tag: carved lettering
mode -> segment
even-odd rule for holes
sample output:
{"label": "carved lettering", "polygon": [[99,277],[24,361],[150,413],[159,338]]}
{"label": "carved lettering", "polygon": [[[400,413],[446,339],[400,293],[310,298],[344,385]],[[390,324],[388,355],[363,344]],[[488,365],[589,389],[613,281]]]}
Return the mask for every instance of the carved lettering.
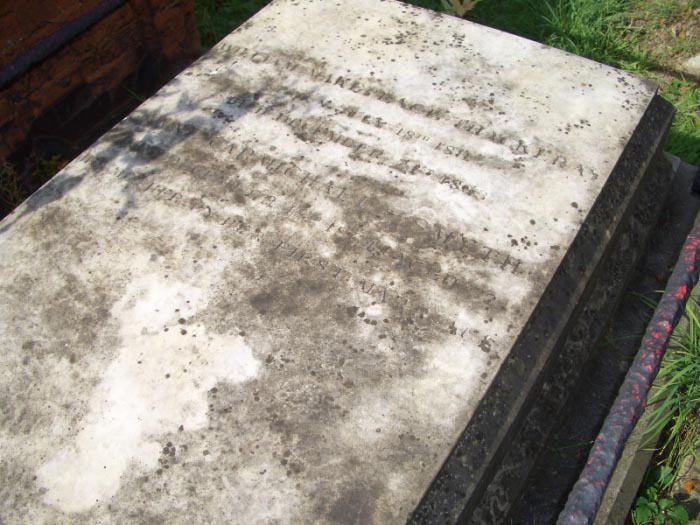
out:
{"label": "carved lettering", "polygon": [[520,154],[528,155],[528,148],[526,144],[525,144],[523,140],[519,139],[518,143],[515,147],[511,148],[511,151],[515,154]]}
{"label": "carved lettering", "polygon": [[501,269],[504,270],[510,266],[512,273],[516,273],[516,272],[520,266],[521,262],[520,260],[515,258],[511,258],[510,256],[506,256],[502,264],[501,265]]}
{"label": "carved lettering", "polygon": [[561,155],[557,155],[554,160],[553,159],[552,165],[557,165],[562,168],[566,167],[567,161],[565,157]]}
{"label": "carved lettering", "polygon": [[474,135],[479,136],[485,128],[485,126],[469,120],[461,120],[453,125],[458,129]]}

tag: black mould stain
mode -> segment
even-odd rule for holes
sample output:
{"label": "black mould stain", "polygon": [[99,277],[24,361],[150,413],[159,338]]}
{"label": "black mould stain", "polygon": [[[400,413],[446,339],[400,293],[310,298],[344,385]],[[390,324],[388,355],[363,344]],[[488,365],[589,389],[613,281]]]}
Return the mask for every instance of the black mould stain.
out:
{"label": "black mould stain", "polygon": [[250,304],[254,307],[256,311],[262,315],[266,315],[268,312],[274,301],[274,297],[271,293],[267,292],[263,292],[254,295],[250,300]]}
{"label": "black mould stain", "polygon": [[382,491],[382,487],[377,483],[368,482],[364,483],[360,482],[353,486],[345,488],[332,503],[327,515],[332,523],[345,524],[367,524],[374,523],[373,517],[377,500]]}

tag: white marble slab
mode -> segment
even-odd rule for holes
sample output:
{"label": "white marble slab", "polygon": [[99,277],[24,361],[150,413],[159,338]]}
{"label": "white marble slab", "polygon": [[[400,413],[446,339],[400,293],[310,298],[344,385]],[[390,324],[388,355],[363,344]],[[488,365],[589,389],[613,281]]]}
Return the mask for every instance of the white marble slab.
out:
{"label": "white marble slab", "polygon": [[654,90],[626,73],[464,21],[389,1],[276,0],[114,128],[0,225],[0,476],[0,522],[13,524],[234,523],[403,523],[421,498],[516,340],[653,96]]}

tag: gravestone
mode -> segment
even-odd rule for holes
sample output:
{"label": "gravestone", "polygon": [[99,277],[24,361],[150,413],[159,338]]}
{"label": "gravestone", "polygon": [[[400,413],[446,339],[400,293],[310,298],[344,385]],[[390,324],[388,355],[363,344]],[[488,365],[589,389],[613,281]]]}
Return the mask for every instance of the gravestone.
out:
{"label": "gravestone", "polygon": [[0,224],[0,316],[2,388],[0,522],[33,523],[446,523],[462,519],[494,523],[503,518],[523,484],[570,386],[574,384],[653,222],[668,176],[658,154],[672,113],[649,86],[629,74],[487,28],[392,1],[277,0],[150,98]]}

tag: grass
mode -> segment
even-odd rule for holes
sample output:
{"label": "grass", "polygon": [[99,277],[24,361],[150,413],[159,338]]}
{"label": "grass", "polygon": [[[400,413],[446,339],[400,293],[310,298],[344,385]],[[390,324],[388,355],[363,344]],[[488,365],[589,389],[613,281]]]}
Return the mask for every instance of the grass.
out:
{"label": "grass", "polygon": [[700,165],[700,91],[697,83],[685,79],[681,76],[673,73],[672,66],[686,58],[700,54],[700,20],[684,29],[683,20],[698,19],[696,12],[700,9],[700,0],[635,0],[630,4],[636,15],[631,18],[631,25],[634,29],[636,46],[645,49],[647,64],[644,75],[660,83],[660,93],[677,107],[677,115],[667,141],[667,149],[692,164]]}
{"label": "grass", "polygon": [[195,0],[195,13],[197,26],[203,46],[210,47],[248,19],[264,6],[268,4],[270,0]]}
{"label": "grass", "polygon": [[658,463],[668,466],[676,471],[687,457],[694,454],[696,449],[700,446],[700,307],[696,301],[691,301],[686,309],[686,321],[675,330],[671,345],[663,362],[658,377],[660,385],[654,392],[649,400],[649,404],[658,404],[653,410],[647,432],[652,435],[657,435],[663,432],[663,444],[660,451]]}
{"label": "grass", "polygon": [[668,150],[691,164],[700,165],[700,89],[697,83],[677,79],[673,79],[662,85],[662,95],[676,106],[677,114],[670,132],[666,146]]}
{"label": "grass", "polygon": [[[664,44],[660,46],[648,45],[656,63],[662,64],[680,54],[693,55],[700,53],[700,40],[687,33],[679,27],[674,27],[687,16],[694,16],[693,11],[700,8],[700,0],[658,0],[651,2],[647,0],[635,0],[633,6],[638,8],[640,12],[639,28],[641,32],[642,41],[658,41],[661,35]],[[669,36],[673,32],[673,39]]]}
{"label": "grass", "polygon": [[685,525],[688,521],[688,515],[685,509],[671,498],[673,486],[686,459],[692,456],[697,457],[696,452],[700,445],[700,306],[695,299],[687,304],[685,320],[676,328],[659,372],[656,386],[649,399],[649,404],[652,408],[646,432],[648,443],[655,442],[660,437],[660,446],[646,475],[632,509],[631,518],[634,525]]}
{"label": "grass", "polygon": [[624,38],[626,27],[626,0],[511,0],[508,9],[504,9],[501,3],[492,1],[481,4],[474,10],[474,15],[479,21],[491,26],[535,40],[560,49],[623,69],[638,71],[646,65],[644,53],[639,52],[632,43]]}

